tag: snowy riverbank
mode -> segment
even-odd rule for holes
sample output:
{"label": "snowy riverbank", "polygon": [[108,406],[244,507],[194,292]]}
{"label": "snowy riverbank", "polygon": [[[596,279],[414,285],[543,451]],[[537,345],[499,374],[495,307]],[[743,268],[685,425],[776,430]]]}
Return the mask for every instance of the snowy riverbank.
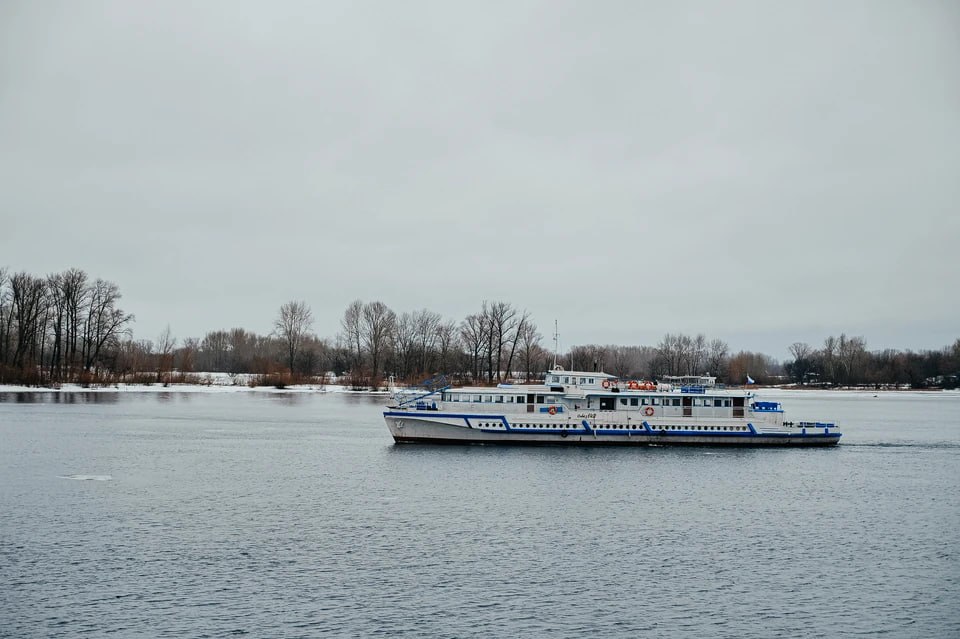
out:
{"label": "snowy riverbank", "polygon": [[40,386],[4,385],[0,383],[0,393],[7,392],[74,393],[111,393],[124,392],[157,393],[181,392],[188,393],[242,393],[246,392],[267,393],[342,393],[388,395],[388,390],[355,390],[350,386],[339,384],[311,384],[289,385],[279,389],[274,386],[255,386],[250,384],[259,376],[248,374],[206,373],[196,373],[191,376],[195,381],[191,383],[162,383],[146,384],[124,383],[101,385],[60,384],[54,387]]}

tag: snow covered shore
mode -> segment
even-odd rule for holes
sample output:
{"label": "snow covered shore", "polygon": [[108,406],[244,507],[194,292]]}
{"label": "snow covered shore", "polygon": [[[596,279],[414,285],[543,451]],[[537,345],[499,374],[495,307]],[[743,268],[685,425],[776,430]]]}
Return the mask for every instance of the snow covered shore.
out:
{"label": "snow covered shore", "polygon": [[62,384],[55,387],[39,387],[15,385],[0,385],[0,393],[7,392],[71,393],[79,392],[88,393],[115,393],[119,392],[162,393],[176,392],[191,393],[229,393],[246,392],[269,393],[339,393],[387,395],[387,390],[353,390],[350,386],[339,384],[315,384],[289,385],[281,389],[273,386],[251,386],[251,382],[258,376],[248,374],[206,373],[197,373],[192,375],[196,383],[117,384],[84,386],[79,384]]}

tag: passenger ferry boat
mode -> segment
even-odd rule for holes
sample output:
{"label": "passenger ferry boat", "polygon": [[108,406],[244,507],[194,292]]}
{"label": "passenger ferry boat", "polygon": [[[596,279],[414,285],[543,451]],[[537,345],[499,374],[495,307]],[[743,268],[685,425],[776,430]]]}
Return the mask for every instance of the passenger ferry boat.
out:
{"label": "passenger ferry boat", "polygon": [[544,384],[501,384],[495,387],[453,387],[429,382],[422,390],[395,393],[393,403],[383,412],[386,423],[396,443],[622,445],[834,446],[842,438],[834,423],[785,421],[780,402],[759,401],[751,390],[727,390],[704,385],[679,386],[632,380],[621,380],[607,373],[566,371],[557,366],[546,373]]}

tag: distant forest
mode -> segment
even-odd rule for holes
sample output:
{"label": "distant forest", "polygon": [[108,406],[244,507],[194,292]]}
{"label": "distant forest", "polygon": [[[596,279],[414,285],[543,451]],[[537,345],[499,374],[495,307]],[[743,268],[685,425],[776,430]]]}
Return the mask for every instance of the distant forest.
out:
{"label": "distant forest", "polygon": [[[354,301],[345,308],[337,335],[323,338],[314,333],[312,311],[303,301],[290,301],[279,308],[272,333],[263,336],[240,328],[210,331],[202,337],[176,338],[168,328],[154,340],[133,339],[133,315],[120,308],[121,295],[116,283],[92,278],[79,268],[42,277],[0,268],[0,382],[47,386],[70,381],[83,384],[134,383],[170,383],[191,380],[191,372],[253,373],[254,382],[275,385],[323,381],[328,375],[345,376],[356,387],[378,386],[389,376],[411,384],[442,373],[457,382],[488,383],[535,378],[552,365],[554,355],[529,313],[505,301],[485,301],[476,312],[458,321],[426,309],[398,313],[379,301]],[[792,383],[819,386],[905,386],[916,388],[956,388],[960,379],[960,339],[941,349],[915,352],[896,350],[869,351],[863,337],[828,336],[819,347],[799,342],[790,345],[791,360],[782,363],[763,353],[746,351],[732,352],[724,341],[699,335],[668,334],[656,345],[579,345],[559,355],[558,360],[568,370],[604,371],[625,378],[657,379],[666,375],[711,374],[721,383],[743,384],[748,375],[759,384]]]}

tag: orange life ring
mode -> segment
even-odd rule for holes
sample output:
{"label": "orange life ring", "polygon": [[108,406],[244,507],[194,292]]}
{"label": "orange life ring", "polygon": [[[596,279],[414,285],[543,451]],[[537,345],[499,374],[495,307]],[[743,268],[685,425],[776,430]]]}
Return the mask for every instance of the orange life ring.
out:
{"label": "orange life ring", "polygon": [[655,411],[655,410],[652,406],[648,406],[644,411],[645,416],[650,416],[654,415]]}
{"label": "orange life ring", "polygon": [[610,383],[609,380],[603,380],[602,385],[602,387],[606,389],[610,387]]}
{"label": "orange life ring", "polygon": [[557,410],[555,406],[550,406],[548,410],[548,413],[551,415],[555,415],[557,412]]}
{"label": "orange life ring", "polygon": [[628,385],[628,388],[632,390],[638,390],[640,387],[639,383],[635,381],[630,381]]}

